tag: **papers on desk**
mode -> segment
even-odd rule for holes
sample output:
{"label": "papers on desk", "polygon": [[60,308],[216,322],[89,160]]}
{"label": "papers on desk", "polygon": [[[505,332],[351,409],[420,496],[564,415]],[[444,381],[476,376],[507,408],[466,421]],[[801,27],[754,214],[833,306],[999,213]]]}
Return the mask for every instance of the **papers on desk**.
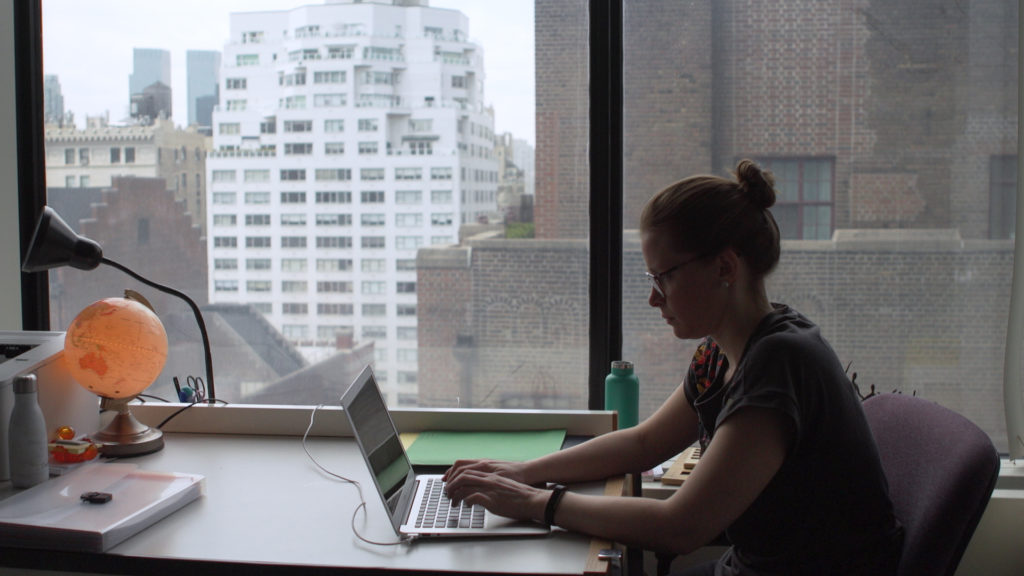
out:
{"label": "papers on desk", "polygon": [[[47,548],[77,551],[100,552],[105,551],[163,518],[199,497],[203,490],[203,476],[194,474],[166,473],[141,470],[135,464],[113,463],[93,463],[8,497],[0,502],[0,546]],[[112,499],[105,503],[88,503],[80,497],[89,492],[109,493]]]}
{"label": "papers on desk", "polygon": [[538,431],[496,431],[492,432],[462,431],[428,431],[419,433],[407,451],[413,465],[440,465],[449,466],[459,459],[476,459],[481,458],[516,461],[524,461],[559,451],[566,436],[566,430],[540,430]]}

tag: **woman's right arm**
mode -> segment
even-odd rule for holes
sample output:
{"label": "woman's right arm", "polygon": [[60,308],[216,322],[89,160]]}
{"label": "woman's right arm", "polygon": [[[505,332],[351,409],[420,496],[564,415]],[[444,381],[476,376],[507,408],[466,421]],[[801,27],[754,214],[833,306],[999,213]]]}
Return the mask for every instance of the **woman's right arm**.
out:
{"label": "woman's right arm", "polygon": [[688,402],[681,384],[653,415],[636,426],[602,435],[574,447],[523,463],[481,460],[458,461],[445,475],[450,480],[466,470],[494,472],[526,484],[537,484],[543,482],[559,482],[564,483],[597,480],[632,472],[647,470],[676,454],[697,440],[698,423],[696,414]]}

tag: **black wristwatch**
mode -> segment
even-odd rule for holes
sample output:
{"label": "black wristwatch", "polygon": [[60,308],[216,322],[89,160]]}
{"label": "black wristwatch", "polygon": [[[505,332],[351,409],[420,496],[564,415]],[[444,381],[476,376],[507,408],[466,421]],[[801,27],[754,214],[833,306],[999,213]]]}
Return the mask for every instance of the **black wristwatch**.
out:
{"label": "black wristwatch", "polygon": [[557,484],[551,488],[552,492],[549,498],[545,509],[544,518],[545,523],[549,525],[555,525],[554,519],[557,508],[564,494],[567,489],[565,485]]}

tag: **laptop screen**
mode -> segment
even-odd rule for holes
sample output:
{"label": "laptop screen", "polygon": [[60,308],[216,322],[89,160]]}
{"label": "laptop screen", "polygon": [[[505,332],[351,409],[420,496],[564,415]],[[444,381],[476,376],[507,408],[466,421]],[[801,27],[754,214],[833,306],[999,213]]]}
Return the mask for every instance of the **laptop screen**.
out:
{"label": "laptop screen", "polygon": [[392,516],[397,510],[402,489],[412,471],[398,435],[379,390],[374,381],[371,369],[367,367],[355,381],[343,400],[356,438],[362,447],[374,478]]}

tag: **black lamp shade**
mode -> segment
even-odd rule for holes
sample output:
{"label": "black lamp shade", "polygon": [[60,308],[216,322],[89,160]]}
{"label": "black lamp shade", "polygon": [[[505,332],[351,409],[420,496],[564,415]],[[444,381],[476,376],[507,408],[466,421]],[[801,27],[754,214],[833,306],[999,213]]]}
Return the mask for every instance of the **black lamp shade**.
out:
{"label": "black lamp shade", "polygon": [[76,234],[58,214],[48,206],[44,206],[21,269],[25,272],[38,272],[58,267],[67,266],[83,270],[92,270],[100,264],[103,256],[101,246],[94,241]]}

